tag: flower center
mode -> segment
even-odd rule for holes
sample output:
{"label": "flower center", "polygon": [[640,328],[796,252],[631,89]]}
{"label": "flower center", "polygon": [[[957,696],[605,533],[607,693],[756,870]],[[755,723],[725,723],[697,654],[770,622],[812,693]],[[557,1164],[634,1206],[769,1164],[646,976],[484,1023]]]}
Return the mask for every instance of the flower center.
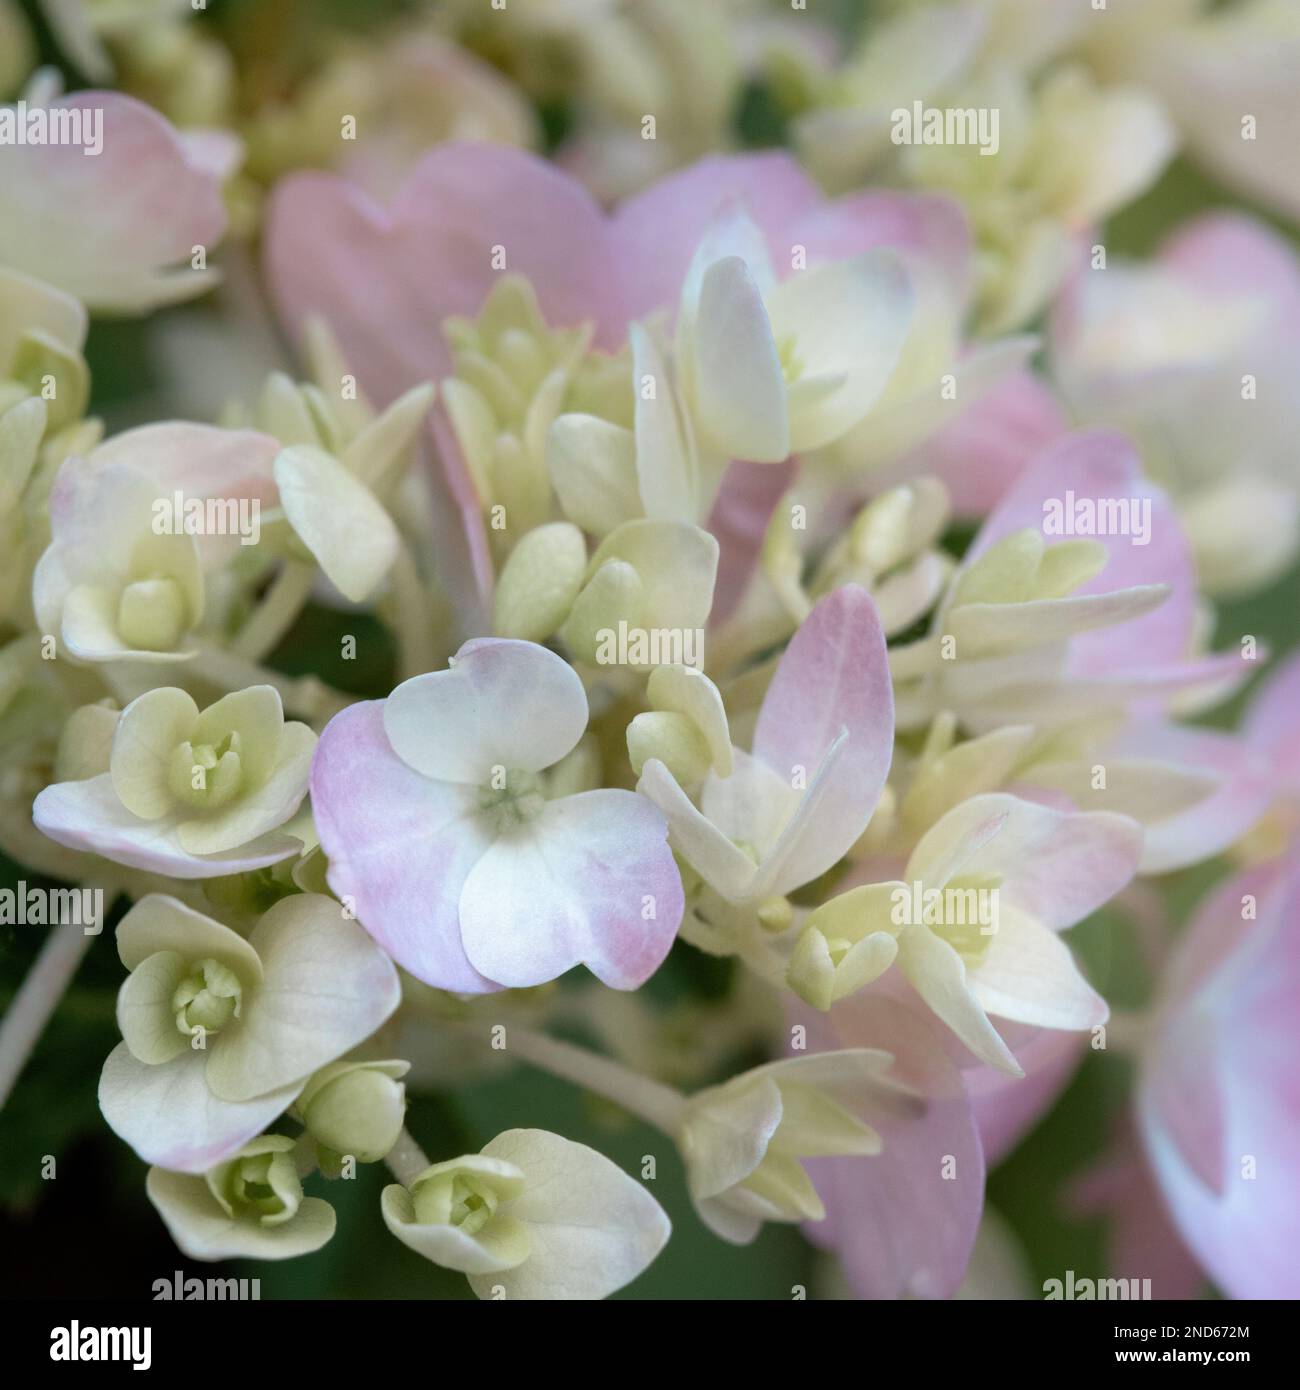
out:
{"label": "flower center", "polygon": [[288,1220],[298,1211],[303,1195],[302,1187],[290,1152],[278,1148],[273,1151],[245,1155],[232,1162],[223,1184],[225,1198],[236,1212],[243,1211],[257,1215],[263,1223],[273,1225]]}
{"label": "flower center", "polygon": [[214,811],[228,804],[239,792],[243,780],[240,735],[232,731],[218,742],[194,744],[188,741],[179,744],[173,753],[169,770],[169,789],[179,802],[196,811],[207,812]]}
{"label": "flower center", "polygon": [[164,577],[138,579],[126,585],[119,597],[117,624],[119,634],[132,648],[151,651],[168,651],[175,648],[186,628],[186,604],[182,589],[175,579]]}
{"label": "flower center", "polygon": [[209,1034],[218,1032],[233,1018],[239,1016],[242,1000],[242,987],[237,977],[228,967],[213,959],[209,958],[198,961],[173,992],[172,1005],[178,1030],[189,1037],[200,1029]]}
{"label": "flower center", "polygon": [[542,780],[539,774],[534,772],[496,768],[480,794],[480,808],[497,834],[505,833],[533,819],[541,810],[545,803]]}
{"label": "flower center", "polygon": [[418,1183],[412,1193],[417,1219],[423,1224],[439,1224],[455,1226],[467,1235],[475,1235],[493,1218],[499,1203],[499,1196],[488,1182],[477,1176],[457,1173],[444,1173],[430,1181]]}

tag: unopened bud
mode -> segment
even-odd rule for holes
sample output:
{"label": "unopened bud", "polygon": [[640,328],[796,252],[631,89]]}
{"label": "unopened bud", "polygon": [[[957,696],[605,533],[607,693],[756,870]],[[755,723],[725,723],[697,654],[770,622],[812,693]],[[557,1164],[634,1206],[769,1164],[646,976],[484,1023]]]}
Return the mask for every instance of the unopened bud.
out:
{"label": "unopened bud", "polygon": [[555,522],[535,528],[522,538],[509,555],[499,577],[495,591],[494,630],[498,636],[540,642],[556,631],[568,616],[581,587],[587,563],[585,540],[577,527],[567,522]]}
{"label": "unopened bud", "polygon": [[309,1134],[320,1144],[337,1154],[350,1154],[360,1162],[376,1162],[388,1155],[402,1128],[405,1112],[405,1089],[400,1079],[409,1069],[409,1064],[399,1060],[370,1062],[335,1062],[311,1077],[297,1105]]}

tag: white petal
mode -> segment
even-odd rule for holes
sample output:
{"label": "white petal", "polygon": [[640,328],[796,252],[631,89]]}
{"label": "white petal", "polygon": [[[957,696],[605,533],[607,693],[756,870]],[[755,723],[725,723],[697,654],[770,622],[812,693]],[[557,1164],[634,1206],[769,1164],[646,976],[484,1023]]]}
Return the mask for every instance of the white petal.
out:
{"label": "white petal", "polygon": [[965,964],[954,949],[924,925],[911,924],[905,927],[899,937],[898,965],[927,1005],[980,1060],[997,1069],[1019,1077],[1023,1073],[1010,1050],[989,1021],[968,980]]}
{"label": "white petal", "polygon": [[653,520],[696,522],[701,519],[698,514],[701,503],[699,483],[692,446],[687,436],[672,375],[651,333],[635,322],[628,328],[633,357],[633,380],[635,396],[635,462],[640,496],[646,516]]}
{"label": "white petal", "polygon": [[51,839],[70,848],[98,854],[119,864],[182,879],[197,879],[229,875],[264,867],[297,854],[303,848],[300,839],[275,831],[232,851],[201,857],[189,853],[180,842],[179,821],[174,815],[151,821],[142,820],[125,809],[114,791],[111,774],[105,773],[87,780],[54,784],[39,793],[32,807],[33,824]]}
{"label": "white petal", "polygon": [[697,1200],[715,1197],[748,1178],[761,1163],[784,1114],[779,1086],[769,1078],[755,1078],[749,1085],[719,1087],[692,1099],[681,1140],[693,1198]]}
{"label": "white petal", "polygon": [[297,535],[319,563],[327,578],[352,602],[361,602],[371,595],[391,569],[401,544],[397,529],[387,511],[364,484],[358,481],[338,459],[318,448],[301,444],[284,450],[276,460],[274,472],[285,514]]}
{"label": "white petal", "polygon": [[797,453],[830,444],[865,416],[882,393],[896,365],[911,322],[912,292],[902,264],[892,252],[877,249],[851,259],[799,272],[772,291],[766,302],[777,341],[792,338],[802,373],[790,387],[790,448]]}
{"label": "white petal", "polygon": [[970,973],[973,993],[987,1013],[1035,1026],[1082,1031],[1105,1022],[1109,1008],[1082,976],[1068,947],[1057,934],[1028,915],[1002,903],[997,914],[997,924],[987,956]]}
{"label": "white petal", "polygon": [[461,646],[450,669],[416,677],[396,687],[383,707],[383,724],[393,749],[405,764],[425,776],[447,781],[488,785],[494,767],[512,771],[540,771],[559,761],[575,746],[587,725],[588,709],[586,694],[577,674],[565,660],[537,644],[510,639],[478,639]]}
{"label": "white petal", "polygon": [[205,1076],[209,1052],[192,1049],[171,1061],[152,1066],[137,1061],[123,1042],[106,1059],[99,1083],[99,1103],[108,1125],[145,1161],[180,1172],[202,1174],[259,1134],[294,1101],[302,1086],[297,1082],[244,1103],[221,1101],[210,1092]]}
{"label": "white petal", "polygon": [[491,1297],[493,1285],[502,1285],[507,1299],[600,1299],[628,1284],[646,1269],[666,1243],[672,1228],[666,1215],[648,1191],[598,1152],[544,1130],[507,1130],[485,1146],[482,1153],[512,1162],[524,1172],[527,1182],[524,1193],[508,1205],[509,1214],[526,1223],[532,1244],[528,1259],[515,1269],[491,1275],[470,1276],[471,1285],[480,1297]]}
{"label": "white petal", "polygon": [[761,293],[744,260],[729,256],[711,265],[704,275],[693,344],[693,413],[709,446],[725,456],[758,462],[782,462],[791,452],[790,426],[782,365]]}
{"label": "white petal", "polygon": [[262,967],[256,952],[244,938],[230,928],[193,909],[178,899],[164,894],[150,893],[138,901],[118,923],[116,938],[119,956],[126,969],[132,970],[149,956],[161,951],[175,951],[190,961],[211,957],[230,967],[243,983],[255,986],[263,977]]}
{"label": "white petal", "polygon": [[212,1196],[204,1177],[168,1171],[156,1166],[147,1175],[146,1192],[180,1250],[192,1259],[210,1261],[240,1258],[265,1260],[290,1258],[318,1250],[333,1236],[336,1220],[332,1206],[321,1198],[305,1197],[290,1220],[273,1225],[263,1225],[252,1217],[229,1217]]}
{"label": "white petal", "polygon": [[264,915],[249,940],[262,962],[265,980],[246,1003],[243,1016],[209,1044],[208,1083],[215,1094],[239,1102],[300,1080],[363,1041],[391,1015],[401,1000],[396,969],[359,923],[343,918],[343,908],[331,898],[305,893],[283,899]]}
{"label": "white petal", "polygon": [[178,745],[190,737],[199,714],[198,707],[188,693],[175,687],[158,687],[135,699],[124,709],[114,732],[110,762],[114,790],[127,810],[138,817],[154,820],[166,815],[175,802],[168,785],[172,756]]}
{"label": "white petal", "polygon": [[681,880],[668,845],[666,821],[648,799],[622,789],[601,789],[550,801],[529,824],[499,837],[470,871],[461,894],[459,916],[464,950],[476,971],[508,987],[526,987],[552,980],[578,964],[584,964],[606,984],[621,989],[637,988],[659,967],[674,941],[684,908]]}
{"label": "white petal", "polygon": [[756,866],[727,836],[695,807],[660,760],[651,759],[646,762],[637,789],[658,807],[668,822],[671,844],[710,885],[730,901],[737,902],[747,900],[756,877]]}

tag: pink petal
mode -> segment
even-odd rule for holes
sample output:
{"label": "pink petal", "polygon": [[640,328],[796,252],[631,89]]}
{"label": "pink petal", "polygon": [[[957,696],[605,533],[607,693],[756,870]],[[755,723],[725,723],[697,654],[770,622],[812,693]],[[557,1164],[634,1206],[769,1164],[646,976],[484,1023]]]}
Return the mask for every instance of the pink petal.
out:
{"label": "pink petal", "polygon": [[[388,211],[339,176],[311,173],[292,175],[276,188],[267,211],[266,268],[280,312],[295,335],[309,314],[321,314],[333,329],[370,395],[383,405],[429,376],[445,374],[452,362],[440,327],[449,315],[476,315],[495,280],[503,273],[521,273],[531,280],[548,323],[559,327],[595,320],[608,346],[622,342],[626,321],[604,216],[580,185],[540,158],[508,147],[451,142],[434,148],[416,166]],[[504,248],[505,267],[494,268],[494,248]]]}
{"label": "pink petal", "polygon": [[1077,499],[1150,499],[1150,535],[1148,544],[1138,544],[1135,536],[1100,536],[1110,558],[1102,573],[1076,591],[1080,594],[1099,594],[1147,584],[1169,584],[1171,592],[1158,609],[1115,627],[1077,636],[1071,644],[1071,670],[1080,675],[1122,674],[1129,666],[1178,665],[1186,657],[1192,640],[1197,590],[1190,549],[1166,496],[1143,477],[1137,455],[1123,435],[1098,430],[1072,434],[1045,451],[1004,497],[970,549],[972,559],[1009,534],[1029,526],[1043,532],[1046,501],[1066,502],[1067,491]]}
{"label": "pink petal", "polygon": [[729,466],[706,526],[719,542],[720,552],[710,623],[717,626],[733,611],[743,596],[757,566],[765,532],[773,510],[792,481],[797,469],[793,460],[778,465],[762,465],[739,461]]}
{"label": "pink petal", "polygon": [[759,154],[709,157],[672,174],[622,203],[612,218],[612,244],[619,264],[628,279],[624,305],[628,318],[638,318],[659,308],[674,309],[686,273],[699,241],[721,207],[737,200],[765,233],[779,273],[788,271],[796,218],[819,203],[821,196],[815,184],[788,153],[773,151]]}
{"label": "pink petal", "polygon": [[5,189],[5,206],[0,211],[0,262],[69,291],[93,308],[138,311],[198,293],[209,282],[206,274],[189,269],[193,246],[203,246],[211,254],[224,232],[226,220],[219,181],[190,156],[179,134],[153,109],[123,94],[92,90],[53,104],[54,108],[102,110],[103,151],[93,158],[76,145],[0,146],[0,183]]}
{"label": "pink petal", "polygon": [[1161,249],[1159,259],[1202,289],[1230,296],[1253,295],[1268,303],[1279,324],[1288,326],[1292,332],[1300,330],[1300,265],[1293,245],[1262,222],[1236,212],[1213,212],[1195,218],[1181,228]]}
{"label": "pink petal", "polygon": [[1103,1215],[1108,1219],[1106,1272],[1112,1277],[1150,1279],[1152,1296],[1157,1299],[1188,1300],[1204,1297],[1206,1278],[1172,1223],[1164,1201],[1132,1131],[1126,1126],[1109,1155],[1072,1185],[1070,1204],[1082,1216]]}
{"label": "pink petal", "polygon": [[[820,261],[849,258],[874,247],[890,246],[903,253],[904,261],[914,261],[941,277],[955,306],[963,306],[968,296],[972,271],[972,239],[966,215],[959,201],[940,195],[922,195],[873,190],[848,195],[810,208],[799,219],[790,234],[793,243],[804,245],[810,265]],[[789,247],[773,247],[778,276],[789,273]]]}
{"label": "pink petal", "polygon": [[889,769],[893,748],[893,695],[883,634],[872,598],[857,585],[846,585],[820,601],[802,624],[781,659],[760,711],[754,737],[754,754],[790,785],[801,770],[804,784],[809,786],[831,747],[844,735],[834,766],[828,769],[815,812],[809,816],[788,858],[805,874],[798,882],[808,882],[836,862],[861,835],[879,799]]}
{"label": "pink petal", "polygon": [[360,923],[398,964],[429,986],[466,993],[487,993],[498,987],[472,967],[463,949],[458,912],[462,887],[474,865],[492,841],[478,816],[478,789],[426,778],[407,767],[393,752],[383,728],[383,702],[363,702],[342,711],[326,727],[317,746],[311,777],[312,807],[322,848],[329,859],[328,883],[337,896],[353,905]]}
{"label": "pink petal", "polygon": [[1145,723],[1130,730],[1111,748],[1114,753],[1172,762],[1189,770],[1203,769],[1221,777],[1220,787],[1184,811],[1147,826],[1141,870],[1145,873],[1164,873],[1208,859],[1228,848],[1251,828],[1267,810],[1275,790],[1275,769],[1247,737],[1213,730],[1165,723]]}
{"label": "pink petal", "polygon": [[1246,717],[1244,727],[1246,737],[1267,755],[1278,779],[1294,794],[1300,794],[1300,654],[1297,654],[1268,674],[1254,693]]}
{"label": "pink petal", "polygon": [[560,761],[579,742],[588,721],[587,695],[575,670],[559,656],[534,642],[484,637],[462,645],[448,669],[419,675],[397,686],[384,706],[383,723],[390,745],[401,761],[427,778],[469,784],[481,792],[495,770],[538,772]]}
{"label": "pink petal", "polygon": [[[828,1047],[878,1047],[897,1052],[900,1039],[905,1038],[906,1063],[898,1079],[924,1077],[929,1099],[901,1098],[896,1108],[872,1107],[864,1116],[884,1137],[884,1152],[872,1158],[815,1160],[806,1164],[828,1213],[822,1223],[805,1223],[805,1235],[838,1254],[849,1284],[860,1299],[892,1299],[908,1296],[937,1299],[951,1297],[964,1276],[983,1210],[985,1166],[973,1115],[957,1070],[948,1057],[932,1023],[921,1010],[894,998],[872,995],[872,1007],[833,1012],[829,1036],[817,1034],[827,1026],[809,1018],[809,1039]],[[795,1015],[803,1023],[807,1012]]]}
{"label": "pink petal", "polygon": [[645,797],[616,788],[581,793],[549,802],[535,820],[518,831],[499,838],[471,870],[460,899],[460,921],[465,951],[479,972],[511,988],[543,984],[581,963],[612,988],[631,989],[642,985],[666,958],[680,924],[684,903],[681,879],[667,842],[667,826],[661,814]]}
{"label": "pink petal", "polygon": [[966,517],[983,517],[991,513],[1034,459],[1067,432],[1064,413],[1050,390],[1030,370],[1020,370],[1006,378],[910,455],[906,463],[906,474],[926,473],[939,477],[948,488],[955,514]]}
{"label": "pink petal", "polygon": [[[1119,892],[1136,873],[1142,846],[1142,831],[1134,820],[1114,813],[1063,811],[1001,792],[975,796],[953,808],[923,837],[913,856],[913,864],[924,863],[927,838],[959,845],[966,838],[979,847],[965,859],[954,857],[955,871],[964,874],[993,873],[1002,874],[1001,901],[1060,931],[1083,919]],[[987,833],[993,816],[1002,818],[992,834]]]}
{"label": "pink petal", "polygon": [[[1265,866],[1230,881],[1212,895],[1178,945],[1162,1005],[1161,1043],[1146,1054],[1137,1109],[1144,1144],[1179,1230],[1218,1285],[1235,1298],[1300,1298],[1300,1211],[1294,1201],[1294,1175],[1300,1162],[1300,1084],[1294,1063],[1300,1007],[1300,875],[1292,867],[1282,876],[1276,866]],[[1200,1101],[1221,1107],[1222,1125],[1184,1112],[1175,1131],[1169,1127],[1170,1108],[1161,1093],[1178,1082],[1167,1074],[1168,1058],[1189,1025],[1209,1031],[1221,1084],[1211,1100],[1203,1083]],[[1222,1132],[1222,1193],[1206,1185],[1187,1156],[1188,1145]],[[1258,901],[1258,920],[1242,920],[1242,898],[1249,895]],[[1196,1102],[1195,1092],[1183,1090],[1189,1105]]]}
{"label": "pink petal", "polygon": [[987,1163],[993,1167],[1012,1150],[1054,1104],[1076,1072],[1088,1047],[1086,1035],[1051,1029],[1036,1029],[999,1020],[999,1027],[1025,1075],[1019,1079],[985,1066],[974,1066],[964,1073]]}

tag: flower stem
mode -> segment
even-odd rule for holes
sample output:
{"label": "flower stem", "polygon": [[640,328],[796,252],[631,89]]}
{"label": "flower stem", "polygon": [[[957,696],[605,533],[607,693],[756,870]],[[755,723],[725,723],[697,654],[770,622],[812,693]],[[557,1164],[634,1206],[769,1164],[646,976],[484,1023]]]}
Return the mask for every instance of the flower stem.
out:
{"label": "flower stem", "polygon": [[418,1143],[404,1126],[385,1161],[390,1170],[399,1183],[408,1187],[426,1169],[430,1166],[430,1161]]}
{"label": "flower stem", "polygon": [[538,1068],[583,1087],[611,1101],[672,1137],[678,1132],[686,1098],[675,1089],[632,1070],[609,1058],[540,1033],[513,1027],[506,1032],[506,1050]]}
{"label": "flower stem", "polygon": [[52,928],[36,961],[24,980],[0,1024],[0,1105],[2,1109],[55,1009],[69,986],[86,951],[97,932],[88,934],[83,923],[73,918]]}
{"label": "flower stem", "polygon": [[437,665],[437,644],[438,616],[431,596],[421,577],[408,542],[403,538],[390,575],[394,631],[397,639],[399,655],[399,675],[402,680],[433,670]]}
{"label": "flower stem", "polygon": [[274,649],[293,624],[310,596],[316,575],[316,565],[287,559],[254,611],[232,640],[231,649],[235,654],[253,661],[261,661]]}

